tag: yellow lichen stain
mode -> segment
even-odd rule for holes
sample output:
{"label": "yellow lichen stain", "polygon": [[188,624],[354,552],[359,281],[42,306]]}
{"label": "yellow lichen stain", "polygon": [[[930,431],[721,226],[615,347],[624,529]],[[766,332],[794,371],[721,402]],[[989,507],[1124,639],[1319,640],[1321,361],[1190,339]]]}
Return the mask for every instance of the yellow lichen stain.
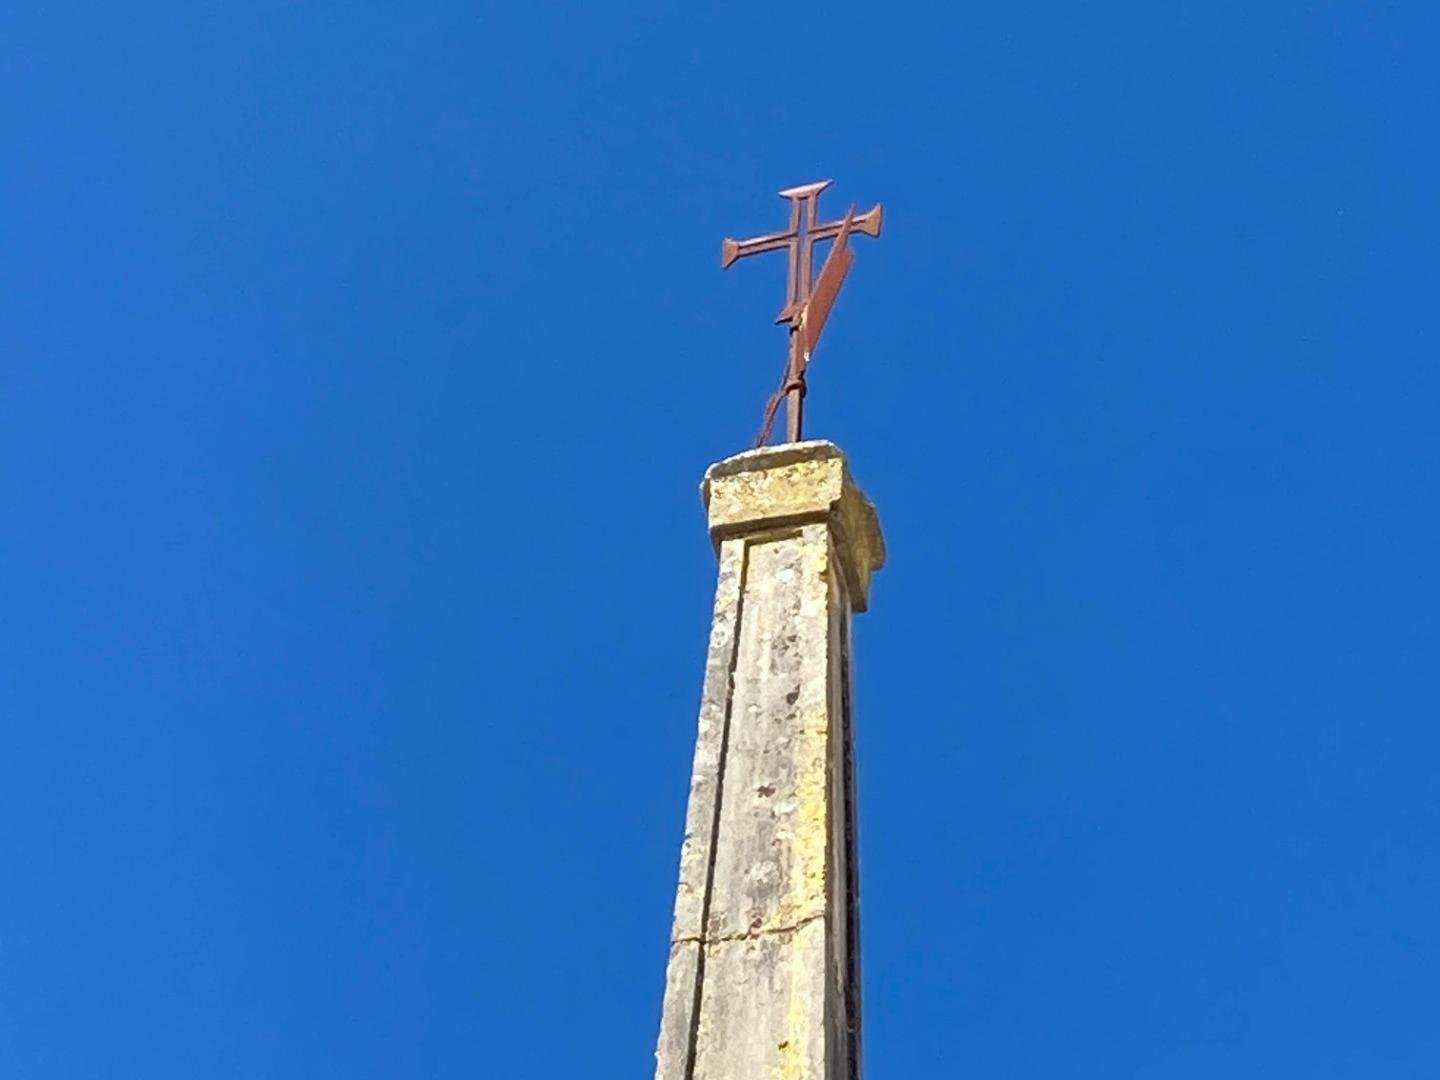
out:
{"label": "yellow lichen stain", "polygon": [[789,990],[786,1020],[786,1039],[778,1044],[779,1058],[772,1080],[819,1080],[810,1071],[806,1055],[811,1042],[811,1034],[822,1003],[814,1001],[811,994],[813,982],[807,977],[810,973],[802,960],[802,933],[796,934],[789,944]]}
{"label": "yellow lichen stain", "polygon": [[824,710],[802,717],[795,797],[797,803],[793,817],[792,867],[786,895],[781,899],[777,916],[784,924],[798,928],[787,940],[789,988],[785,1027],[787,1038],[777,1046],[778,1056],[772,1080],[815,1080],[807,1056],[813,1041],[813,1028],[824,1004],[813,1000],[813,985],[805,958],[809,923],[825,915],[829,844],[827,749],[828,716]]}
{"label": "yellow lichen stain", "polygon": [[808,580],[814,582],[819,588],[806,588],[801,598],[801,613],[814,617],[828,610],[829,598],[828,582],[830,571],[830,558],[829,545],[823,533],[824,526],[815,526],[807,530],[806,554],[810,575]]}
{"label": "yellow lichen stain", "polygon": [[795,462],[764,470],[717,478],[710,485],[709,513],[711,524],[737,523],[804,513],[825,513],[841,496],[843,485],[843,466],[835,459]]}

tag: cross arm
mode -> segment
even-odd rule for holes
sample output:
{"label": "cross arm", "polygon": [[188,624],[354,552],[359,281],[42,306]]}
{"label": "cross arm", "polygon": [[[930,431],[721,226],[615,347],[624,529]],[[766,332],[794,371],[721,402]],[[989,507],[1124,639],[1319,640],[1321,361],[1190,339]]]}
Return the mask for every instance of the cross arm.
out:
{"label": "cross arm", "polygon": [[[883,205],[878,203],[865,213],[853,217],[852,230],[876,238],[880,236],[883,223]],[[838,236],[846,224],[845,220],[823,224],[819,224],[810,229],[807,235],[812,241],[817,241],[832,239]]]}
{"label": "cross arm", "polygon": [[727,268],[740,258],[774,250],[780,250],[789,246],[796,238],[796,234],[792,231],[774,233],[746,240],[737,241],[726,237],[722,242],[722,269]]}

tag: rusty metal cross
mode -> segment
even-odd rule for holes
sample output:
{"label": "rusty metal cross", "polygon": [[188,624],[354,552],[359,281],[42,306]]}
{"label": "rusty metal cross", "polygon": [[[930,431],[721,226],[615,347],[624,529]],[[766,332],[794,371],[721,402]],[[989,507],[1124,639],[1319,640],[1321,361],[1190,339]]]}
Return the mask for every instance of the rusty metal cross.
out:
{"label": "rusty metal cross", "polygon": [[[727,238],[722,242],[722,268],[727,268],[740,258],[782,249],[788,252],[787,298],[775,322],[789,324],[790,346],[784,381],[766,407],[765,420],[755,445],[763,445],[770,437],[776,410],[783,396],[787,405],[787,441],[799,441],[802,436],[806,368],[830,310],[854,256],[847,243],[852,230],[879,238],[883,220],[883,206],[878,203],[864,214],[856,215],[853,206],[843,219],[826,223],[819,220],[819,196],[833,181],[826,180],[783,190],[778,194],[791,203],[789,227],[784,231],[740,241]],[[835,241],[817,280],[813,271],[815,245],[828,240]]]}

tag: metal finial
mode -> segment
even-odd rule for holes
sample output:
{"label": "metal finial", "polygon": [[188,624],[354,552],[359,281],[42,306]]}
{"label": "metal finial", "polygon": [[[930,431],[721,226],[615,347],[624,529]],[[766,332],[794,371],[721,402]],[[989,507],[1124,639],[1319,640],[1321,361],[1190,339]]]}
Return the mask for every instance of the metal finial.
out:
{"label": "metal finial", "polygon": [[[779,195],[791,203],[789,228],[784,231],[740,241],[727,238],[722,241],[722,268],[727,268],[739,259],[770,251],[786,249],[789,261],[786,302],[775,322],[789,325],[789,351],[783,383],[767,404],[764,422],[755,445],[763,445],[770,437],[780,400],[787,402],[787,441],[801,441],[803,425],[803,402],[806,391],[806,371],[812,353],[855,255],[847,243],[853,231],[879,238],[883,220],[883,205],[877,204],[864,214],[857,215],[853,206],[842,220],[819,222],[819,196],[833,181],[826,180],[782,190]],[[813,271],[815,244],[829,240],[834,242],[817,279]]]}

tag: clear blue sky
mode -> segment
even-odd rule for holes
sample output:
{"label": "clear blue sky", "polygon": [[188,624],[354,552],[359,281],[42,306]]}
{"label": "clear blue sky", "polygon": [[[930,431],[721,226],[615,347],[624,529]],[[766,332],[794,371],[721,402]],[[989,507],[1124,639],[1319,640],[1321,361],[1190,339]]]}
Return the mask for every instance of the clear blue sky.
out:
{"label": "clear blue sky", "polygon": [[864,242],[812,374],[812,431],[840,442],[881,510],[893,557],[857,630],[868,1077],[1432,1078],[1440,1074],[1440,578],[1440,300],[1440,11],[1404,2],[947,3],[783,9],[771,4],[143,3],[10,6],[0,20],[0,596],[0,1075],[13,1080],[648,1077],[650,1070],[714,568],[695,487],[707,463],[746,447],[782,361],[779,261],[718,269],[719,240],[779,225],[778,187],[834,176],[827,209],[886,201],[887,235]]}

